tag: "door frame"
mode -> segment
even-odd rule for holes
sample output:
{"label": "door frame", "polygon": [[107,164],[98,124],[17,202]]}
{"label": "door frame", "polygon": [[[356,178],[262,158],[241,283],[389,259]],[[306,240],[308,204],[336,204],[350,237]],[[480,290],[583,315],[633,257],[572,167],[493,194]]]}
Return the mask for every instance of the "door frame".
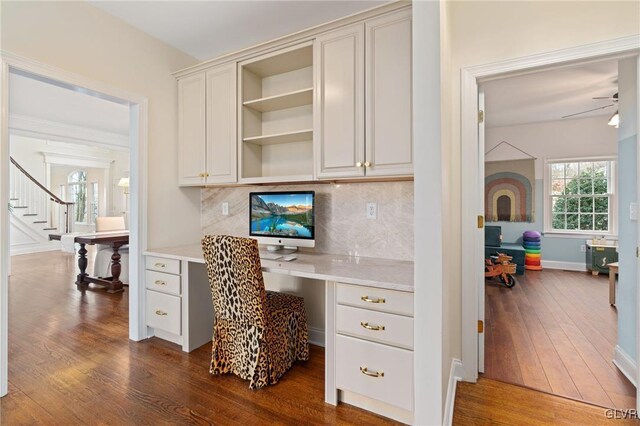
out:
{"label": "door frame", "polygon": [[[484,261],[484,228],[478,228],[478,216],[484,216],[484,198],[477,194],[484,194],[484,179],[477,179],[481,168],[480,159],[484,152],[480,152],[478,133],[478,85],[483,82],[520,74],[535,72],[542,70],[570,66],[578,62],[594,61],[640,55],[640,34],[626,37],[565,49],[506,60],[478,66],[463,68],[461,72],[461,160],[464,165],[461,172],[461,224],[463,244],[461,248],[462,276],[461,290],[462,332],[462,361],[464,373],[463,380],[476,383],[478,377],[479,357],[478,320],[482,320],[479,305],[484,289],[483,265]],[[637,303],[640,313],[640,292],[639,290]],[[640,366],[640,351],[636,362]],[[637,121],[640,125],[640,114]],[[637,340],[640,345],[640,335]],[[638,322],[640,326],[640,314]]]}
{"label": "door frame", "polygon": [[106,84],[88,79],[80,75],[69,72],[0,50],[0,207],[0,278],[0,397],[6,395],[8,388],[8,291],[9,243],[9,215],[6,207],[9,201],[9,74],[11,70],[30,74],[50,83],[129,106],[130,116],[129,146],[130,152],[130,181],[135,184],[130,187],[130,255],[130,275],[134,280],[129,287],[129,339],[137,341],[147,338],[147,333],[144,318],[145,306],[142,271],[142,255],[147,243],[147,228],[146,224],[147,210],[147,150],[148,128],[148,99],[144,96],[119,89]]}

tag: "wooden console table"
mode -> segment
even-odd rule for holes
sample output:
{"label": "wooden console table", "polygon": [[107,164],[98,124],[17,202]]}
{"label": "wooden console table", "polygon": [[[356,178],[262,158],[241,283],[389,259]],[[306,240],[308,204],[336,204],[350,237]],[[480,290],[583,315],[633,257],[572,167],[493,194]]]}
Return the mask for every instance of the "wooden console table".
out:
{"label": "wooden console table", "polygon": [[[123,284],[120,280],[121,268],[120,260],[121,256],[119,252],[120,247],[129,243],[129,232],[123,232],[121,233],[95,234],[79,235],[75,237],[74,241],[80,245],[78,261],[78,265],[80,272],[77,276],[76,285],[79,290],[86,290],[89,283],[93,283],[107,287],[107,293],[115,293],[123,291]],[[99,244],[109,245],[113,251],[111,270],[112,276],[107,278],[101,278],[89,276],[86,272],[88,261],[86,255],[86,244],[90,245]],[[49,240],[62,240],[62,234],[49,234]]]}

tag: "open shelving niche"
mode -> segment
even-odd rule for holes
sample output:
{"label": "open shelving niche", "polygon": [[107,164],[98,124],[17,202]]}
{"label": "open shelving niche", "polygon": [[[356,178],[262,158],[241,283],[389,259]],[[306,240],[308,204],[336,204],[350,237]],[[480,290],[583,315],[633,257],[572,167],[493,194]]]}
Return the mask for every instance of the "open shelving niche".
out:
{"label": "open shelving niche", "polygon": [[239,63],[239,131],[240,181],[246,183],[308,181],[313,179],[313,42],[309,42]]}

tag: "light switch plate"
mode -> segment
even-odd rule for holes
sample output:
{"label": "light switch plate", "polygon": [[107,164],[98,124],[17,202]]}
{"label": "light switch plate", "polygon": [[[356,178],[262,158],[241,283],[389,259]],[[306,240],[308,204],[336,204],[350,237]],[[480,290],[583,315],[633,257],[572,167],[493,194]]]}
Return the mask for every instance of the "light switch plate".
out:
{"label": "light switch plate", "polygon": [[223,204],[222,202],[222,215],[227,216],[229,215],[229,204],[228,202],[224,202]]}
{"label": "light switch plate", "polygon": [[630,203],[630,209],[629,207],[630,214],[629,212],[630,218],[630,220],[638,221],[638,203]]}
{"label": "light switch plate", "polygon": [[377,203],[367,203],[366,208],[366,218],[369,219],[377,219]]}

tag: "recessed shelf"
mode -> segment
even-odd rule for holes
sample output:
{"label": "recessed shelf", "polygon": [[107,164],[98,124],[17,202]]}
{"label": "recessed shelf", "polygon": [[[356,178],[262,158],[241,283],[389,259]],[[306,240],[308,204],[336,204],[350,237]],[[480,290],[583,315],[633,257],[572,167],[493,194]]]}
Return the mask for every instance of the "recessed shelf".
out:
{"label": "recessed shelf", "polygon": [[269,54],[261,59],[247,62],[241,66],[260,77],[270,76],[280,74],[299,69],[312,66],[313,60],[313,46],[310,42],[301,47],[295,46],[287,49],[283,49],[284,53]]}
{"label": "recessed shelf", "polygon": [[313,100],[313,88],[308,88],[271,96],[253,100],[245,101],[243,105],[259,112],[267,112],[280,110],[302,106],[311,104]]}
{"label": "recessed shelf", "polygon": [[313,132],[311,129],[301,130],[289,132],[251,137],[243,138],[244,143],[251,143],[257,145],[270,145],[287,143],[298,142],[312,139],[313,135]]}

